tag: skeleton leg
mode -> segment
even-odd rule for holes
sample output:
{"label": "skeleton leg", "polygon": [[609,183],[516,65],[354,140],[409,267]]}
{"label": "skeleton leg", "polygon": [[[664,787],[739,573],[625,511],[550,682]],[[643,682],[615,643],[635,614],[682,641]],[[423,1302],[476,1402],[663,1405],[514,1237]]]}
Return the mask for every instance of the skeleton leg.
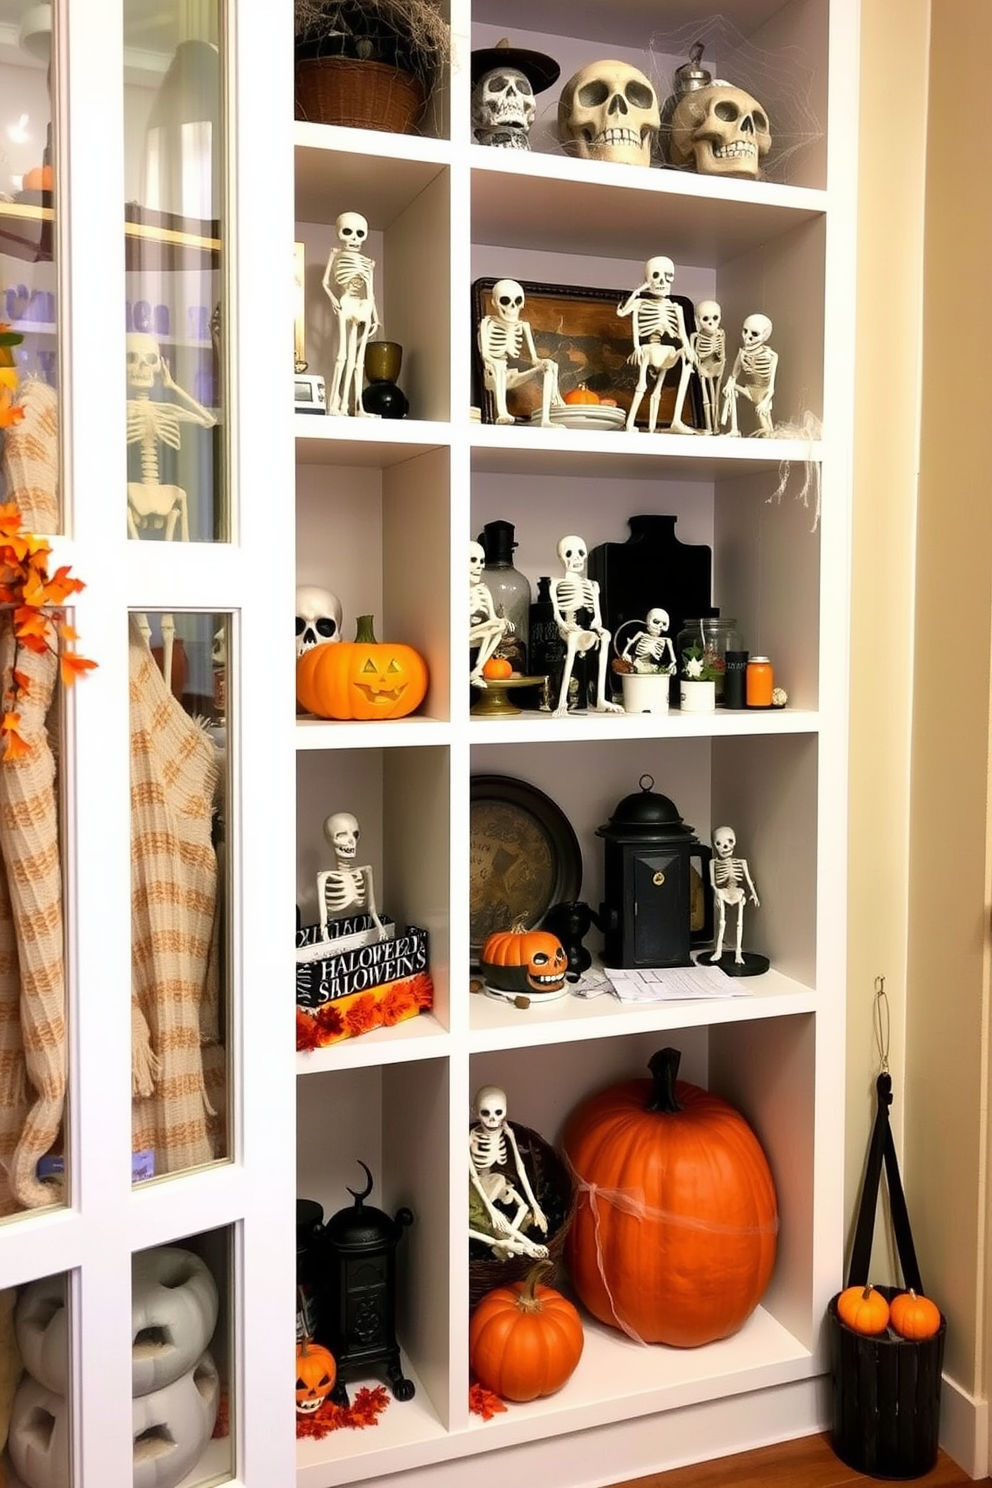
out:
{"label": "skeleton leg", "polygon": [[556,363],[549,360],[543,365],[542,396],[542,414],[541,423],[542,427],[550,427],[550,409],[552,405],[560,406],[562,401],[558,391],[558,367]]}
{"label": "skeleton leg", "polygon": [[505,361],[496,360],[488,363],[487,368],[495,402],[497,424],[511,424],[515,421],[508,411],[506,398],[507,386],[507,365]]}
{"label": "skeleton leg", "polygon": [[161,618],[161,630],[163,646],[163,652],[162,669],[166,684],[171,693],[172,687],[172,667],[175,632],[176,628],[173,614],[163,614]]}
{"label": "skeleton leg", "polygon": [[647,382],[648,364],[646,360],[642,360],[639,365],[638,380],[631,402],[626,422],[626,431],[634,431],[637,412],[646,390]]}
{"label": "skeleton leg", "polygon": [[327,402],[327,413],[333,415],[341,415],[347,412],[344,402],[344,395],[347,385],[345,378],[345,371],[348,349],[349,320],[343,308],[336,312],[337,326],[337,347],[330,392]]}
{"label": "skeleton leg", "polygon": [[519,1234],[510,1234],[497,1238],[474,1229],[469,1228],[469,1238],[489,1246],[495,1256],[500,1259],[506,1259],[511,1254],[528,1256],[537,1259],[545,1259],[548,1254],[547,1246],[534,1242]]}
{"label": "skeleton leg", "polygon": [[711,958],[714,962],[719,960],[722,954],[726,927],[726,905],[723,895],[717,895],[718,930],[715,946]]}
{"label": "skeleton leg", "polygon": [[604,630],[599,637],[599,653],[596,702],[594,711],[623,713],[624,709],[620,706],[606,699],[606,675],[609,658],[609,644],[611,637],[611,632]]}
{"label": "skeleton leg", "polygon": [[475,666],[470,673],[470,684],[484,689],[488,685],[482,674],[483,667],[497,649],[505,633],[505,625],[498,622],[485,626],[481,626],[470,633],[470,645],[478,641],[479,648]]}
{"label": "skeleton leg", "polygon": [[670,432],[677,433],[694,433],[693,428],[682,421],[682,414],[689,381],[692,371],[692,366],[688,358],[683,357],[680,379],[673,416],[670,426]]}
{"label": "skeleton leg", "polygon": [[367,417],[377,417],[365,410],[362,401],[365,351],[370,337],[370,321],[367,317],[362,323],[360,329],[356,331],[357,337],[357,347],[354,374],[354,384],[355,412],[358,416]]}
{"label": "skeleton leg", "polygon": [[743,892],[738,903],[737,910],[736,945],[735,964],[743,964],[744,960],[742,949],[743,921],[744,910],[746,901]]}
{"label": "skeleton leg", "polygon": [[701,376],[701,381],[706,429],[711,434],[718,432],[717,425],[719,402],[720,381],[718,377],[711,377]]}
{"label": "skeleton leg", "polygon": [[573,631],[568,633],[567,644],[567,650],[557,705],[553,711],[553,717],[563,717],[567,715],[567,702],[569,685],[576,655],[579,646],[580,632]]}

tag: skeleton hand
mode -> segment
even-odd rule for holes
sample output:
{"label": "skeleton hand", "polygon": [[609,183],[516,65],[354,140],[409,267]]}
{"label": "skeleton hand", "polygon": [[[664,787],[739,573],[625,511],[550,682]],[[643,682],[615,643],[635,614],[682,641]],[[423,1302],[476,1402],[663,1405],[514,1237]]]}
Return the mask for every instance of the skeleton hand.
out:
{"label": "skeleton hand", "polygon": [[167,359],[163,356],[160,360],[162,384],[165,389],[176,390],[177,386],[172,376],[170,368]]}
{"label": "skeleton hand", "polygon": [[539,1229],[542,1233],[547,1234],[548,1230],[548,1222],[545,1215],[536,1202],[531,1209],[532,1222],[535,1227]]}
{"label": "skeleton hand", "polygon": [[772,404],[772,395],[769,393],[763,396],[755,405],[755,410],[758,415],[763,415],[770,412]]}
{"label": "skeleton hand", "polygon": [[493,1206],[489,1206],[489,1212],[492,1222],[495,1231],[502,1234],[514,1234],[509,1217],[502,1213]]}
{"label": "skeleton hand", "polygon": [[751,900],[753,904],[756,908],[760,906],[760,902],[757,893],[752,889],[751,896]]}

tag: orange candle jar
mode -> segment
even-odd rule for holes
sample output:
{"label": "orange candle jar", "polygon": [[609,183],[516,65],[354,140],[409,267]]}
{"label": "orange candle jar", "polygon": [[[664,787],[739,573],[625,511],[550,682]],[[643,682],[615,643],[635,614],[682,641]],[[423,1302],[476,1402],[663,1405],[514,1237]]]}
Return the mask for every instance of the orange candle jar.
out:
{"label": "orange candle jar", "polygon": [[746,683],[746,706],[757,708],[770,708],[772,704],[772,697],[774,681],[772,665],[768,657],[759,656],[751,659],[747,664]]}

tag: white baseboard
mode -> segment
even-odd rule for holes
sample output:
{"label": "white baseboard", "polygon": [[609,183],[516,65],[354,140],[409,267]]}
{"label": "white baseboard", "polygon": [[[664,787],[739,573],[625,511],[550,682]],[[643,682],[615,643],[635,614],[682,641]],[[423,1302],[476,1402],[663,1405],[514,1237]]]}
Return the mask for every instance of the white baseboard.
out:
{"label": "white baseboard", "polygon": [[939,1437],[941,1448],[972,1478],[983,1478],[989,1475],[989,1402],[971,1396],[945,1374],[942,1380]]}

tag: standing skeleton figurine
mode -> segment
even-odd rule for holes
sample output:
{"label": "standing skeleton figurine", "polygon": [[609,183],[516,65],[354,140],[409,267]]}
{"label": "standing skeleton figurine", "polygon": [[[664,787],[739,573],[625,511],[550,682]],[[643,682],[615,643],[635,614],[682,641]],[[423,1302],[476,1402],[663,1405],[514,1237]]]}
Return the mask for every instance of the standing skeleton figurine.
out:
{"label": "standing skeleton figurine", "polygon": [[773,435],[772,406],[779,355],[766,344],[773,328],[771,320],[763,314],[752,314],[745,319],[742,329],[742,345],[737,354],[731,374],[724,387],[721,423],[725,425],[730,421],[730,436],[739,436],[736,398],[742,395],[754,405],[759,425],[757,433],[765,437]]}
{"label": "standing skeleton figurine", "polygon": [[[478,344],[483,363],[485,387],[494,395],[497,424],[512,424],[514,419],[507,406],[507,392],[538,376],[542,377],[542,426],[550,427],[550,407],[564,407],[564,402],[558,390],[559,369],[551,358],[538,358],[529,321],[519,318],[525,302],[524,291],[518,282],[506,279],[495,282],[491,292],[492,314],[482,318],[478,330]],[[509,365],[521,359],[531,364],[522,368]]]}
{"label": "standing skeleton figurine", "polygon": [[[140,446],[141,480],[127,483],[127,527],[129,538],[138,539],[150,531],[163,531],[165,541],[174,541],[178,526],[180,542],[190,541],[187,493],[181,486],[160,482],[159,445],[177,451],[181,448],[182,423],[193,423],[208,429],[217,423],[213,415],[174,381],[158,342],[149,334],[129,333],[126,337],[126,363],[129,394],[126,407],[126,444]],[[175,623],[172,614],[162,614],[163,674],[171,684]],[[146,617],[140,616],[139,624],[146,641],[150,634]],[[151,397],[158,386],[168,395],[164,400]]]}
{"label": "standing skeleton figurine", "polygon": [[695,307],[697,326],[690,339],[695,354],[702,391],[706,431],[712,434],[718,433],[720,410],[720,391],[726,365],[726,334],[721,324],[722,311],[719,304],[712,300],[703,300]]}
{"label": "standing skeleton figurine", "polygon": [[330,921],[359,913],[367,913],[375,925],[378,939],[384,939],[387,933],[376,909],[372,869],[369,865],[357,866],[357,846],[361,833],[357,819],[349,813],[334,813],[325,820],[323,827],[324,836],[334,851],[336,868],[319,872],[317,876],[318,915],[322,941],[329,939],[328,926]]}
{"label": "standing skeleton figurine", "polygon": [[[492,1085],[479,1089],[474,1102],[475,1123],[469,1129],[470,1217],[469,1237],[490,1246],[497,1258],[504,1259],[511,1254],[542,1258],[548,1255],[547,1246],[533,1241],[523,1233],[524,1227],[534,1227],[546,1236],[549,1224],[537,1200],[523,1161],[515,1134],[507,1118],[507,1099],[504,1091]],[[474,1207],[486,1215],[485,1230],[472,1223],[472,1197],[478,1201]],[[508,1175],[511,1167],[517,1182]]]}
{"label": "standing skeleton figurine", "polygon": [[469,600],[470,616],[469,647],[478,647],[476,662],[470,673],[470,685],[483,689],[488,686],[483,674],[483,668],[507,634],[515,629],[509,618],[498,616],[491,592],[482,577],[485,561],[485,551],[479,542],[471,541],[469,545]]}
{"label": "standing skeleton figurine", "polygon": [[551,579],[550,592],[558,632],[567,647],[558,700],[552,716],[566,717],[569,684],[576,657],[599,647],[599,656],[596,695],[593,712],[623,713],[623,707],[606,700],[606,679],[611,633],[603,626],[600,609],[599,585],[586,576],[587,545],[581,537],[572,535],[559,540],[557,551],[563,570],[562,577]]}
{"label": "standing skeleton figurine", "polygon": [[756,908],[761,906],[746,859],[734,856],[737,836],[731,827],[721,826],[714,831],[712,839],[714,854],[710,862],[710,879],[717,905],[718,930],[715,948],[710,958],[714,963],[719,961],[723,953],[728,906],[737,906],[735,962],[739,965],[745,964],[742,946],[744,907],[748,896]]}
{"label": "standing skeleton figurine", "polygon": [[365,349],[370,338],[380,327],[373,282],[375,262],[361,251],[369,230],[367,220],[356,211],[339,214],[335,224],[340,245],[331,251],[322,281],[324,290],[331,302],[337,321],[337,353],[327,404],[327,414],[371,417],[362,405]]}
{"label": "standing skeleton figurine", "polygon": [[616,309],[619,317],[631,316],[634,349],[627,361],[638,368],[638,380],[626,421],[626,430],[636,430],[636,415],[646,391],[649,372],[653,373],[654,379],[649,402],[649,432],[655,432],[663,384],[668,370],[681,362],[680,378],[670,429],[674,433],[694,433],[693,429],[681,420],[690,377],[696,360],[696,353],[687,333],[682,306],[670,297],[675,272],[673,260],[660,255],[645,263],[645,281]]}

